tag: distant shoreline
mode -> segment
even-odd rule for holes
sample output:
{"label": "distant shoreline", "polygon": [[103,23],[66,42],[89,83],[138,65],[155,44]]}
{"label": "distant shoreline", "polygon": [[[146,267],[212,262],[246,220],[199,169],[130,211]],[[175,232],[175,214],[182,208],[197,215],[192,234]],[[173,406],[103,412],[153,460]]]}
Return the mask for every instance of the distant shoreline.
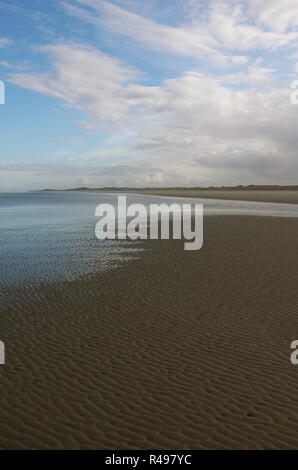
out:
{"label": "distant shoreline", "polygon": [[260,190],[264,191],[273,190],[298,190],[298,185],[248,185],[246,186],[239,185],[235,186],[220,186],[198,187],[146,187],[142,188],[136,187],[104,187],[94,188],[84,187],[61,189],[48,189],[34,190],[30,192],[43,191],[47,191],[45,192],[54,191],[94,191],[96,192],[109,191],[113,192],[118,191],[139,191],[143,192],[152,191],[174,191],[178,190],[189,191],[221,191],[232,190],[243,191]]}
{"label": "distant shoreline", "polygon": [[183,187],[145,188],[110,187],[98,188],[89,188],[85,187],[69,189],[44,189],[40,192],[87,192],[110,193],[126,193],[143,194],[170,197],[208,198],[213,199],[232,200],[260,202],[298,204],[298,186],[258,185],[248,185],[250,186],[218,187],[210,187],[206,188],[196,187],[187,188]]}

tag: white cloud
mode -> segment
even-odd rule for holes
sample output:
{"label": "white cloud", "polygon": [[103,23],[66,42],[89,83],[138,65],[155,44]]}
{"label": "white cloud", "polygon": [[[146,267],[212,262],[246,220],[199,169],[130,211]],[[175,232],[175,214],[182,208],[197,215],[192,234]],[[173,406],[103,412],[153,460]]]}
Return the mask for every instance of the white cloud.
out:
{"label": "white cloud", "polygon": [[[240,1],[210,1],[205,11],[193,17],[191,22],[175,27],[162,24],[136,14],[105,0],[76,0],[75,3],[64,3],[68,12],[96,25],[109,28],[114,32],[126,35],[144,44],[149,48],[161,52],[170,53],[202,59],[208,59],[221,65],[232,63],[244,64],[247,59],[243,56],[238,57],[230,53],[234,51],[248,51],[256,49],[275,49],[295,44],[298,38],[298,31],[292,31],[276,30],[275,25],[268,20],[265,26],[273,26],[270,30],[264,28],[266,8],[258,10],[255,2],[251,1],[250,5]],[[294,21],[289,15],[289,20]],[[268,0],[263,1],[271,4]],[[282,8],[283,13],[286,8]]]}
{"label": "white cloud", "polygon": [[[65,7],[69,13],[96,25],[100,27],[106,27],[110,29],[114,32],[129,36],[153,50],[160,52],[176,54],[183,56],[192,57],[199,59],[208,59],[220,65],[237,64],[243,64],[248,60],[243,56],[237,56],[221,51],[221,37],[216,38],[213,28],[204,23],[182,27],[175,27],[161,24],[131,12],[123,8],[104,0],[79,0],[80,8],[75,4],[65,3]],[[89,9],[82,8],[82,6],[92,8],[93,12]]]}
{"label": "white cloud", "polygon": [[48,187],[55,189],[86,186],[95,186],[99,187],[108,186],[121,186],[140,187],[156,185],[162,186],[171,184],[174,178],[182,184],[185,180],[183,175],[178,175],[174,170],[164,169],[148,162],[126,165],[92,166],[47,164],[0,163],[0,181],[1,187],[7,190],[16,189],[20,191],[26,189],[44,189]]}
{"label": "white cloud", "polygon": [[13,44],[13,41],[11,39],[5,38],[0,38],[0,48],[4,48],[9,46]]}
{"label": "white cloud", "polygon": [[[298,35],[296,28],[296,1],[285,0],[291,14],[277,1],[232,0],[208,2],[208,7],[199,16],[196,1],[193,18],[186,23],[175,26],[165,25],[104,0],[79,0],[65,4],[68,12],[96,25],[127,36],[155,51],[211,61],[219,65],[231,66],[219,75],[203,74],[193,70],[151,86],[142,84],[143,74],[115,57],[110,56],[93,47],[75,44],[57,44],[39,48],[40,53],[46,55],[50,63],[47,73],[12,73],[9,81],[19,86],[57,98],[66,106],[82,111],[86,117],[76,123],[91,132],[108,131],[117,137],[117,148],[95,150],[70,156],[71,165],[39,166],[34,174],[33,166],[5,168],[5,173],[13,171],[19,175],[24,173],[46,179],[46,174],[61,186],[65,175],[65,185],[121,185],[180,185],[258,183],[295,183],[298,169],[296,126],[298,108],[290,104],[290,83],[282,84],[277,77],[280,70],[253,56],[263,56],[264,52],[295,45]],[[293,53],[291,59],[297,61],[297,57]]]}
{"label": "white cloud", "polygon": [[25,62],[20,64],[13,64],[6,61],[0,61],[0,65],[3,67],[10,69],[19,70],[26,70],[30,67],[28,67],[28,63]]}
{"label": "white cloud", "polygon": [[250,14],[255,17],[258,22],[274,30],[282,33],[289,28],[292,28],[298,25],[298,4],[296,0],[248,0],[249,10]]}
{"label": "white cloud", "polygon": [[[275,49],[293,44],[298,39],[298,31],[293,31],[289,32],[270,30],[266,29],[251,16],[247,16],[249,12],[245,11],[245,4],[240,2],[224,2],[214,1],[209,15],[208,28],[210,32],[211,30],[223,48],[229,50],[247,51],[257,49]],[[266,0],[267,3],[271,3]]]}
{"label": "white cloud", "polygon": [[39,48],[40,51],[46,54],[51,58],[54,68],[53,73],[45,74],[16,73],[10,75],[10,81],[16,85],[61,99],[67,105],[76,109],[83,110],[92,120],[120,120],[127,111],[128,102],[123,95],[124,86],[129,80],[136,79],[138,75],[136,71],[123,65],[118,59],[112,58],[95,49],[88,47],[72,45],[53,45]]}
{"label": "white cloud", "polygon": [[[121,62],[94,49],[73,45],[57,45],[43,48],[41,52],[48,54],[53,63],[52,70],[46,74],[15,73],[10,76],[13,83],[61,99],[66,105],[82,110],[88,118],[85,125],[97,131],[106,123],[113,124],[115,133],[130,139],[130,145],[125,145],[125,159],[106,170],[97,171],[83,167],[81,174],[91,178],[92,170],[96,181],[107,181],[125,185],[136,183],[161,184],[199,184],[206,181],[210,183],[262,182],[266,181],[277,182],[282,180],[294,183],[298,167],[296,156],[297,141],[296,130],[297,107],[290,104],[290,89],[281,85],[274,77],[274,70],[262,66],[258,61],[248,68],[248,73],[229,74],[213,77],[194,72],[187,73],[182,77],[163,81],[159,86],[146,86],[136,83],[139,76],[138,72],[127,67]],[[87,166],[97,159],[95,154],[84,159]]]}

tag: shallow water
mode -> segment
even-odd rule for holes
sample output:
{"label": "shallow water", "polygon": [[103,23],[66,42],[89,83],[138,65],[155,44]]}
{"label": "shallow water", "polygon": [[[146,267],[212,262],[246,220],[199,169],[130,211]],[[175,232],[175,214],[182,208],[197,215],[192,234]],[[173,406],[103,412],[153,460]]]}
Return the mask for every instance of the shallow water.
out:
{"label": "shallow water", "polygon": [[[97,220],[94,215],[96,206],[101,203],[117,204],[117,194],[78,192],[37,192],[29,193],[0,194],[0,258],[1,262],[0,273],[0,287],[26,283],[36,284],[70,279],[74,279],[82,274],[107,269],[137,255],[141,247],[136,242],[111,240],[101,241],[96,239],[94,230]],[[298,205],[203,199],[177,198],[129,194],[128,203],[139,202],[147,206],[151,203],[174,202],[187,203],[185,202],[200,203],[204,205],[204,215],[256,215],[280,217],[298,217]]]}

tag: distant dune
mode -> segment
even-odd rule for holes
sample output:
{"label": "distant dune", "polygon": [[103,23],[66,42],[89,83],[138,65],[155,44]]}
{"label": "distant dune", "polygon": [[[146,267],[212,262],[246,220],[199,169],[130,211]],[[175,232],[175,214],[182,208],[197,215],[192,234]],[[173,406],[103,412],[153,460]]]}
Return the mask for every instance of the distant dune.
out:
{"label": "distant dune", "polygon": [[[63,191],[105,192],[120,193],[118,192],[141,194],[159,195],[163,196],[178,197],[206,198],[232,200],[254,201],[298,204],[298,185],[287,186],[271,185],[256,185],[242,186],[227,187],[223,186],[219,187],[207,187],[209,188],[193,187],[189,188],[181,187],[149,188],[107,187],[101,188],[89,188],[85,187],[62,190]],[[46,189],[42,191],[59,191],[57,190]]]}
{"label": "distant dune", "polygon": [[214,190],[218,191],[233,190],[298,190],[298,185],[288,185],[284,186],[278,185],[249,185],[245,186],[241,185],[235,186],[220,186],[198,187],[146,187],[142,188],[138,187],[109,187],[95,188],[83,187],[64,189],[44,189],[41,191],[133,191],[174,191],[178,190],[189,191],[207,191]]}

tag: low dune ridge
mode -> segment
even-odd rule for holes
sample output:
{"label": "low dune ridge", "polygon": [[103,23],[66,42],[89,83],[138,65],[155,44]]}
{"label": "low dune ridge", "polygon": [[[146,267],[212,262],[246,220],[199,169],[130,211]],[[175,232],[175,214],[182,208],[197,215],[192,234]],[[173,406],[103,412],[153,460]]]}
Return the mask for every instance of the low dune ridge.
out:
{"label": "low dune ridge", "polygon": [[297,235],[298,219],[263,217],[226,216],[205,218],[204,247],[196,252],[183,251],[183,240],[135,242],[144,248],[138,257],[124,265],[71,282],[3,289],[0,296],[1,338],[6,344],[6,365],[0,367],[0,392],[1,400],[0,449],[289,449],[298,447],[298,407],[297,403],[298,367],[290,363],[290,343],[298,337],[297,311],[298,253]]}
{"label": "low dune ridge", "polygon": [[[140,188],[89,188],[85,187],[63,190],[61,191],[112,193],[122,193],[155,195],[169,197],[183,197],[198,198],[217,199],[262,202],[277,203],[298,204],[298,186],[258,185],[241,186],[241,185],[232,187],[209,187],[205,188],[195,187],[191,188],[183,187]],[[41,191],[58,191],[60,190],[45,189]]]}

